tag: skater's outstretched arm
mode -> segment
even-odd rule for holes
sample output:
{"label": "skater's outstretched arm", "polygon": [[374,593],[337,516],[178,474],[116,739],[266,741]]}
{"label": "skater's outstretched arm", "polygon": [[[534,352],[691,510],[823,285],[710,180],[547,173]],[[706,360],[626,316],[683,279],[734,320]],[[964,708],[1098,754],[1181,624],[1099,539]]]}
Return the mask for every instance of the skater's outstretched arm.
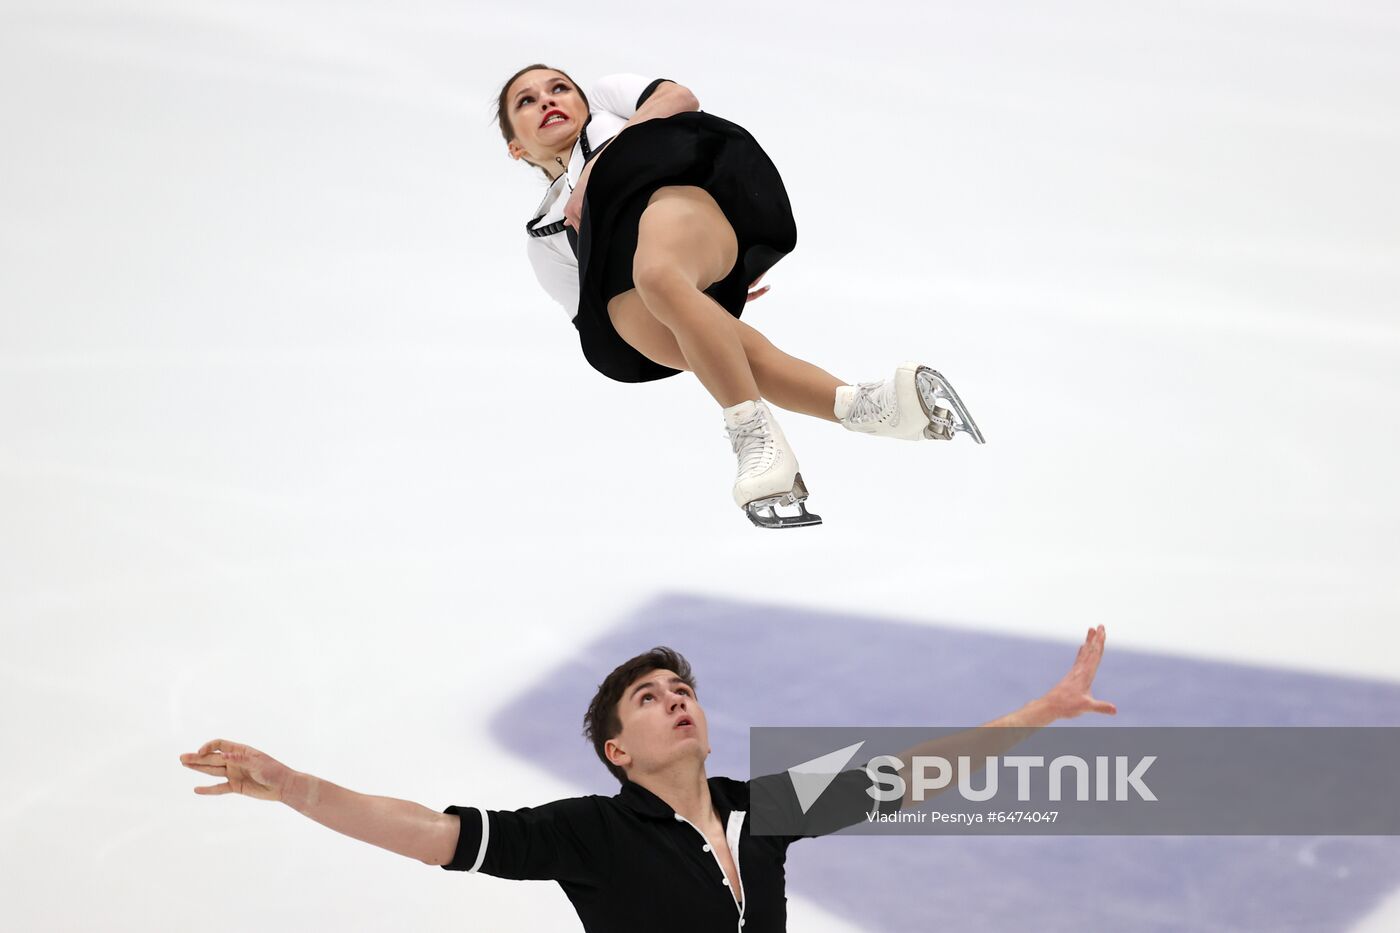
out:
{"label": "skater's outstretched arm", "polygon": [[[955,772],[947,787],[957,784],[956,764],[960,756],[969,756],[973,773],[984,767],[986,758],[1000,756],[1040,729],[1062,719],[1073,718],[1087,712],[1115,715],[1117,711],[1113,703],[1093,698],[1091,689],[1103,652],[1106,634],[1103,625],[1090,629],[1069,672],[1044,695],[1027,703],[1018,710],[985,723],[980,727],[931,740],[909,748],[898,756],[906,765],[898,774],[905,780],[906,793],[900,807],[910,805],[915,787],[911,769],[914,756],[938,756],[954,764]],[[946,788],[924,791],[925,796],[932,796]]]}
{"label": "skater's outstretched arm", "polygon": [[254,748],[217,738],[205,743],[197,752],[180,754],[180,762],[190,769],[226,779],[224,784],[195,787],[197,795],[241,794],[258,799],[277,801],[340,833],[431,865],[445,865],[453,859],[461,821],[457,815],[437,812],[412,802],[393,798],[360,794],[308,774],[297,772]]}

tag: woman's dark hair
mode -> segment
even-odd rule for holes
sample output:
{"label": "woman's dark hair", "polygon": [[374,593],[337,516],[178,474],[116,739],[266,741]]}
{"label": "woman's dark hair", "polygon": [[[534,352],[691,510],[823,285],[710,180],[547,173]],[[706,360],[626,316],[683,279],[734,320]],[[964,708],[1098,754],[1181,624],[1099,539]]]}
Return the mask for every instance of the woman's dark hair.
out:
{"label": "woman's dark hair", "polygon": [[[585,107],[589,106],[586,94],[580,85],[561,69],[536,63],[520,69],[506,81],[499,92],[496,115],[498,124],[504,140],[508,143],[516,136],[511,121],[510,109],[507,104],[507,93],[515,80],[525,73],[534,70],[551,70],[561,73],[577,91],[584,103]],[[552,180],[549,174],[543,167],[538,167],[548,180]]]}
{"label": "woman's dark hair", "polygon": [[598,757],[615,777],[624,784],[628,781],[624,770],[608,761],[604,751],[605,743],[619,734],[622,728],[618,709],[618,705],[627,687],[641,676],[656,670],[670,670],[690,687],[693,692],[697,692],[691,667],[684,657],[669,647],[658,646],[625,662],[612,671],[599,686],[585,714],[583,734],[592,744]]}

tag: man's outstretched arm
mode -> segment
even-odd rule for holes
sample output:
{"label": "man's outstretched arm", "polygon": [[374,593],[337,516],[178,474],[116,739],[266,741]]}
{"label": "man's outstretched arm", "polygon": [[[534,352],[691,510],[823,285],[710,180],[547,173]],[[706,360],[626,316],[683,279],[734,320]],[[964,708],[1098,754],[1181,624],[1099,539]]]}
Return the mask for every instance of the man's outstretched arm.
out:
{"label": "man's outstretched arm", "polygon": [[437,812],[407,800],[360,794],[316,777],[292,770],[266,754],[245,745],[218,739],[205,743],[198,752],[180,754],[180,762],[189,769],[224,778],[226,783],[193,788],[200,795],[242,794],[258,799],[279,801],[319,823],[348,836],[431,865],[446,865],[453,859],[461,822],[457,815]]}
{"label": "man's outstretched arm", "polygon": [[[905,780],[906,791],[900,807],[909,806],[916,785],[912,778],[912,762],[915,757],[942,757],[954,766],[955,776],[947,787],[955,786],[958,758],[968,756],[973,774],[984,767],[986,758],[1000,756],[1040,729],[1062,719],[1073,718],[1089,711],[1112,715],[1117,713],[1115,704],[1093,698],[1091,688],[1104,650],[1105,628],[1101,625],[1090,629],[1069,672],[1044,695],[1029,702],[1017,710],[972,729],[924,742],[905,750],[898,756],[905,766],[898,773]],[[945,788],[925,792],[926,797],[941,792]]]}

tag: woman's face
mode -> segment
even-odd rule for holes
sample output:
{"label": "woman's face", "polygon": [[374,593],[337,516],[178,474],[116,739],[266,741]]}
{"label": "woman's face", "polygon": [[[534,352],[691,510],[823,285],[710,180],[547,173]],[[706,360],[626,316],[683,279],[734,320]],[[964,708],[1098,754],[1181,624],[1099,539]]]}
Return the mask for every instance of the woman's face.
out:
{"label": "woman's face", "polygon": [[556,71],[541,69],[524,73],[515,80],[507,93],[506,104],[515,138],[510,143],[511,155],[516,158],[526,157],[537,164],[549,161],[557,154],[571,150],[588,115],[588,109],[573,83]]}

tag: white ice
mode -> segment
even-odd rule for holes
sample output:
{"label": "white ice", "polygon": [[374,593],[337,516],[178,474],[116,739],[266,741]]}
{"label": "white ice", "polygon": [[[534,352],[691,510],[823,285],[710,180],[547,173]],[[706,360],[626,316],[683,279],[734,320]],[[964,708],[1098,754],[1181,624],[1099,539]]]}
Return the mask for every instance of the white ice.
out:
{"label": "white ice", "polygon": [[[214,736],[242,741],[353,789],[423,801],[511,808],[581,791],[498,749],[485,731],[490,712],[653,595],[676,590],[852,611],[1072,641],[1102,621],[1113,645],[1366,677],[1400,679],[1400,459],[1396,423],[1400,383],[1400,13],[1389,3],[886,3],[528,4],[110,0],[3,0],[0,13],[0,830],[5,928],[147,930],[574,929],[572,911],[556,888],[456,877],[334,835],[273,804],[190,793],[204,779],[176,759]],[[800,236],[745,316],[780,344],[854,382],[882,377],[902,358],[926,360],[954,380],[989,443],[898,444],[784,416],[824,528],[781,534],[752,530],[728,497],[733,465],[716,406],[688,376],[640,388],[610,383],[586,368],[566,318],[533,283],[520,229],[539,198],[540,173],[508,158],[492,112],[501,81],[536,60],[588,81],[617,70],[667,77],[691,87],[706,110],[749,127],[785,175]],[[841,930],[839,922],[794,897],[793,930]],[[1397,928],[1396,899],[1367,929]]]}

